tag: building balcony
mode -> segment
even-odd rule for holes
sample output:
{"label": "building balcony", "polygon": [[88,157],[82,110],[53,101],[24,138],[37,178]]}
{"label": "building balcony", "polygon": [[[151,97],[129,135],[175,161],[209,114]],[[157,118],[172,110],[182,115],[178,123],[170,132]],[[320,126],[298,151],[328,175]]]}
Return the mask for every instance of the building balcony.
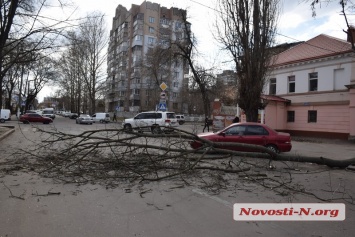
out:
{"label": "building balcony", "polygon": [[136,94],[131,94],[129,98],[131,100],[140,100],[140,95]]}
{"label": "building balcony", "polygon": [[137,46],[138,45],[143,46],[143,41],[141,40],[133,40],[131,48],[132,47]]}

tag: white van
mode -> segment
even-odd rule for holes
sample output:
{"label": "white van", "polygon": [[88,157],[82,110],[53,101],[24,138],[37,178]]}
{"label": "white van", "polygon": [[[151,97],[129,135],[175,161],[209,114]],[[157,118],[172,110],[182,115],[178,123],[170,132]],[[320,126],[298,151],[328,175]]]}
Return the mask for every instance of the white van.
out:
{"label": "white van", "polygon": [[54,120],[55,119],[55,115],[54,110],[53,108],[45,108],[42,112],[42,116],[47,117],[48,117]]}
{"label": "white van", "polygon": [[3,123],[6,121],[7,121],[11,120],[11,116],[10,111],[9,109],[1,109],[0,122]]}
{"label": "white van", "polygon": [[106,123],[110,122],[110,117],[109,113],[96,113],[92,115],[92,118],[94,122]]}

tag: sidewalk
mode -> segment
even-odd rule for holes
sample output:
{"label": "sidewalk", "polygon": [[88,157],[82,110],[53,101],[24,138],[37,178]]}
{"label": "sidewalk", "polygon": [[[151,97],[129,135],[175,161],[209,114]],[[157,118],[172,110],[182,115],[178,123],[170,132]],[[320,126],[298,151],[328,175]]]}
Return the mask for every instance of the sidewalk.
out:
{"label": "sidewalk", "polygon": [[0,141],[4,139],[8,136],[15,131],[15,127],[10,125],[0,125]]}
{"label": "sidewalk", "polygon": [[328,139],[306,138],[302,139],[296,138],[292,142],[292,149],[290,153],[296,155],[300,155],[316,157],[323,157],[332,159],[337,160],[343,160],[353,158],[355,158],[355,141],[339,140]]}

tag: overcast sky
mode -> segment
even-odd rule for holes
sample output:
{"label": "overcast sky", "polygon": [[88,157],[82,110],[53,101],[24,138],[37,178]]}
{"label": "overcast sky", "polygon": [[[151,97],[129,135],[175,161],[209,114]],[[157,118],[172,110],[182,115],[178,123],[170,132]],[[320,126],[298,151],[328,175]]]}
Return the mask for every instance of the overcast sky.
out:
{"label": "overcast sky", "polygon": [[[346,29],[344,17],[340,13],[340,6],[336,0],[331,3],[325,3],[317,7],[317,17],[312,17],[310,5],[303,0],[281,0],[281,14],[278,25],[277,43],[281,44],[287,42],[306,41],[320,34],[325,34],[342,39],[346,39],[346,34],[342,31]],[[199,52],[205,63],[216,66],[216,65],[222,69],[231,69],[231,64],[225,63],[228,59],[225,53],[221,53],[213,37],[212,33],[214,29],[213,25],[216,17],[216,0],[152,0],[151,2],[159,3],[161,6],[182,8],[187,10],[189,19],[192,24],[192,29],[198,41],[199,48]],[[71,0],[78,8],[73,15],[78,17],[83,16],[90,12],[98,11],[105,14],[106,18],[108,33],[111,28],[116,7],[120,4],[124,6],[129,10],[132,4],[140,5],[145,1],[139,0]],[[50,96],[50,91],[47,87],[39,96],[40,101],[43,100],[43,96]],[[349,24],[355,24],[355,16],[349,14]],[[215,60],[223,58],[223,60]]]}

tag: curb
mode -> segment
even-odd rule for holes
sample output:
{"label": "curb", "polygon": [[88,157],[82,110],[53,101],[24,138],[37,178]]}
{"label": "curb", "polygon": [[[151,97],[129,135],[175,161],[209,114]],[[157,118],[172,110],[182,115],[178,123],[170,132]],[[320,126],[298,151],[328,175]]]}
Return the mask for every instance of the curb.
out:
{"label": "curb", "polygon": [[7,137],[15,131],[15,126],[3,126],[1,127],[6,127],[10,128],[10,130],[5,132],[5,133],[0,136],[0,141]]}

